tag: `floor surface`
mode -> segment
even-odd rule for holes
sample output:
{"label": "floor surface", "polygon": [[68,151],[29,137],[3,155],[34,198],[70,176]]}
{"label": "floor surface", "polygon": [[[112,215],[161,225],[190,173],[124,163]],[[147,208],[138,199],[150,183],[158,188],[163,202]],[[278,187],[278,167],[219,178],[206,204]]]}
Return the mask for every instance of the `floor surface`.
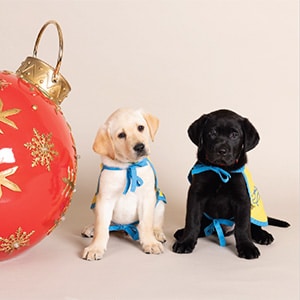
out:
{"label": "floor surface", "polygon": [[92,300],[96,299],[109,300],[132,300],[136,299],[155,300],[181,299],[190,300],[198,299],[227,300],[267,299],[278,300],[285,299],[294,300],[299,299],[299,227],[296,210],[290,210],[288,221],[293,225],[286,229],[272,227],[267,228],[275,236],[275,242],[268,246],[258,246],[261,252],[260,258],[255,260],[246,260],[237,257],[233,237],[227,238],[227,244],[225,248],[219,246],[214,238],[205,238],[199,240],[195,250],[192,254],[176,254],[171,251],[171,247],[174,241],[172,235],[175,230],[181,226],[175,216],[180,208],[168,203],[165,230],[168,240],[165,246],[165,252],[160,255],[147,255],[143,253],[138,242],[134,242],[118,234],[112,234],[109,241],[108,249],[104,258],[100,261],[89,262],[80,258],[81,250],[89,243],[89,239],[80,237],[80,231],[82,227],[92,221],[92,215],[87,207],[83,206],[76,194],[64,221],[47,237],[34,247],[15,258],[0,262],[0,299],[11,300]]}

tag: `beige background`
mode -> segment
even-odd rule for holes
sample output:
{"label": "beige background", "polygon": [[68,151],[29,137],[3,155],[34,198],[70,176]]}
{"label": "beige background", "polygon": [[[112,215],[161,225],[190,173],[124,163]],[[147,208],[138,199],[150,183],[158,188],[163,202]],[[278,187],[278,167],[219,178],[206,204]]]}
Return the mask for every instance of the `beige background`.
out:
{"label": "beige background", "polygon": [[[72,92],[62,105],[64,115],[71,125],[80,157],[76,192],[65,220],[54,232],[35,247],[13,260],[0,263],[0,299],[84,300],[91,299],[117,300],[138,299],[273,299],[299,299],[299,70],[299,6],[296,0],[247,0],[149,1],[140,0],[106,1],[28,1],[0,0],[0,68],[15,71],[26,56],[31,55],[37,33],[47,20],[56,19],[63,29],[65,47],[61,71],[72,86]],[[259,146],[249,153],[250,167],[256,183],[259,187],[268,214],[288,220],[292,225],[290,229],[268,228],[277,240],[270,246],[259,246],[261,257],[253,261],[240,260],[236,255],[233,239],[229,238],[227,248],[222,248],[209,239],[201,239],[192,255],[178,255],[171,252],[174,231],[184,224],[186,195],[188,186],[186,176],[195,159],[196,149],[186,135],[187,127],[202,114],[221,108],[229,108],[249,118],[259,131],[261,138]],[[151,156],[157,170],[160,184],[168,199],[165,230],[168,238],[165,253],[159,256],[144,255],[137,244],[114,236],[110,238],[108,251],[103,261],[89,262],[80,259],[80,252],[89,241],[80,237],[81,228],[94,220],[88,206],[95,189],[98,172],[99,158],[90,149],[97,129],[114,110],[123,106],[141,108],[159,117],[161,122]],[[57,62],[57,37],[54,27],[49,27],[41,41],[38,57],[53,65]]]}

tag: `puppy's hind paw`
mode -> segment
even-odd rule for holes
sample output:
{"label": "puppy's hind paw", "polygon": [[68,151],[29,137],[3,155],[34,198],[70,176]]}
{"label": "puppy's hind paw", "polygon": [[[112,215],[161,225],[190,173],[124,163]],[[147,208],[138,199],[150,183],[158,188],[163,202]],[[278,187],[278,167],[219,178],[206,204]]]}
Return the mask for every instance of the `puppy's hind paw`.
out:
{"label": "puppy's hind paw", "polygon": [[94,225],[89,225],[85,227],[84,228],[81,232],[81,234],[83,237],[90,238],[94,236]]}
{"label": "puppy's hind paw", "polygon": [[166,237],[164,233],[160,230],[154,230],[154,235],[157,241],[162,242],[160,243],[165,243],[166,241]]}
{"label": "puppy's hind paw", "polygon": [[195,247],[196,243],[197,242],[187,242],[181,243],[177,241],[178,242],[175,242],[172,248],[173,252],[183,254],[192,253]]}
{"label": "puppy's hind paw", "polygon": [[95,247],[86,247],[83,252],[82,257],[84,259],[90,261],[101,260],[103,258],[105,250],[102,250]]}
{"label": "puppy's hind paw", "polygon": [[180,229],[178,229],[174,234],[175,239],[178,240],[182,237],[184,230],[184,228]]}
{"label": "puppy's hind paw", "polygon": [[259,244],[263,245],[267,245],[271,244],[274,240],[273,236],[268,232],[262,229],[254,233],[252,233],[252,237],[253,241]]}

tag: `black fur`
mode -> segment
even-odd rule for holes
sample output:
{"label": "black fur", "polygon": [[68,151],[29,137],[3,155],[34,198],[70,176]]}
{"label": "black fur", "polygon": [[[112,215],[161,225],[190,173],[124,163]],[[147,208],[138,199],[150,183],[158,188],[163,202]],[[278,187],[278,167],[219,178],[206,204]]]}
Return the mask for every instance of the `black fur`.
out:
{"label": "black fur", "polygon": [[[254,245],[253,241],[258,243],[267,245],[273,242],[273,238],[271,234],[259,227],[250,223],[250,200],[244,179],[242,173],[231,173],[231,178],[229,182],[223,183],[217,174],[211,171],[193,175],[190,187],[188,192],[186,222],[184,228],[177,231],[174,235],[177,240],[173,246],[173,251],[179,253],[188,253],[192,252],[197,242],[198,237],[205,236],[204,229],[210,221],[203,214],[204,212],[214,218],[222,218],[227,219],[234,218],[235,225],[234,232],[238,256],[248,259],[258,258],[260,254],[258,248]],[[216,166],[230,172],[238,169],[247,163],[247,158],[246,153],[255,147],[259,141],[259,134],[249,120],[229,110],[219,110],[202,116],[191,124],[188,130],[188,134],[193,143],[198,147],[197,158],[196,164],[202,163],[208,165]],[[286,222],[270,218],[274,225],[289,226]]]}

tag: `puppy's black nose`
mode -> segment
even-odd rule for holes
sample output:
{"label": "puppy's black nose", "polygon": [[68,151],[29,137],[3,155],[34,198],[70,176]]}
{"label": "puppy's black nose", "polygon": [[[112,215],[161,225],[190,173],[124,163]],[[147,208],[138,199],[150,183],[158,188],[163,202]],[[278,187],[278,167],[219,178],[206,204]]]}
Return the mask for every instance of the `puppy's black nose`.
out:
{"label": "puppy's black nose", "polygon": [[227,153],[227,149],[225,148],[220,148],[218,151],[219,154],[221,155],[225,155]]}
{"label": "puppy's black nose", "polygon": [[139,143],[135,145],[133,149],[138,153],[140,153],[144,151],[145,147],[146,146],[142,143]]}

